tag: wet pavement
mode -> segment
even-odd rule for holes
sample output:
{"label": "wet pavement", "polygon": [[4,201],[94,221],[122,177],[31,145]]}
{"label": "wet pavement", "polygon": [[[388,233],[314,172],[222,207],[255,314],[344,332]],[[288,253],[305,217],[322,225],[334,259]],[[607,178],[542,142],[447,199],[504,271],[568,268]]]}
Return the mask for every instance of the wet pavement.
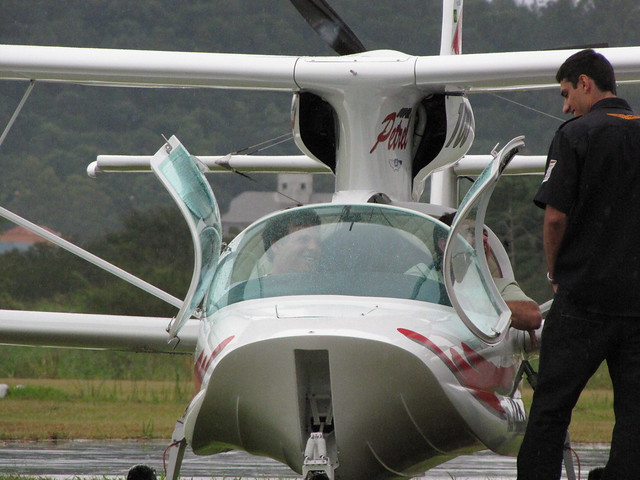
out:
{"label": "wet pavement", "polygon": [[[161,473],[163,469],[163,452],[167,445],[165,441],[92,441],[75,440],[52,442],[0,442],[0,473],[47,477],[63,479],[87,476],[98,477],[126,476],[128,469],[135,464],[147,464]],[[230,452],[204,457],[196,456],[187,449],[181,472],[182,478],[235,479],[295,478],[299,476],[287,467],[267,458],[254,456],[241,452]],[[484,480],[515,479],[515,458],[499,456],[488,451],[483,451],[459,457],[428,471],[422,478],[426,480]],[[574,446],[580,460],[576,464],[576,473],[580,464],[580,478],[584,480],[592,467],[605,465],[610,445],[596,444],[581,444]]]}

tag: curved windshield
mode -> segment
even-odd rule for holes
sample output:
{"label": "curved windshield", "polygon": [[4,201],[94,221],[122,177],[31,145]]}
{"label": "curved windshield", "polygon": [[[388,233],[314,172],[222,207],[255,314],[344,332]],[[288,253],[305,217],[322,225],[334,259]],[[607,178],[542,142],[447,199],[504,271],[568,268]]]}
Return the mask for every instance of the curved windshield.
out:
{"label": "curved windshield", "polygon": [[207,300],[207,310],[212,311],[237,302],[252,299],[288,295],[341,295],[401,298],[446,305],[450,305],[443,283],[441,268],[442,255],[449,227],[430,217],[402,209],[380,205],[328,205],[290,209],[269,217],[250,227],[231,243],[221,259]]}

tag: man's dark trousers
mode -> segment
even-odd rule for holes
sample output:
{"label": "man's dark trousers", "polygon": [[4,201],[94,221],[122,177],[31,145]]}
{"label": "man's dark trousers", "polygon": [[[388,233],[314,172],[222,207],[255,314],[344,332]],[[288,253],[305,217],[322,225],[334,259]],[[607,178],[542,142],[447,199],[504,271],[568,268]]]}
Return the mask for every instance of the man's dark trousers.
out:
{"label": "man's dark trousers", "polygon": [[566,293],[560,289],[546,318],[541,340],[539,375],[527,427],[527,433],[518,456],[518,480],[557,480],[561,477],[563,446],[572,411],[583,388],[602,362],[606,359],[614,389],[614,410],[616,421],[612,439],[610,457],[602,480],[640,480],[640,445],[633,441],[640,429],[640,317],[612,316],[585,310]]}

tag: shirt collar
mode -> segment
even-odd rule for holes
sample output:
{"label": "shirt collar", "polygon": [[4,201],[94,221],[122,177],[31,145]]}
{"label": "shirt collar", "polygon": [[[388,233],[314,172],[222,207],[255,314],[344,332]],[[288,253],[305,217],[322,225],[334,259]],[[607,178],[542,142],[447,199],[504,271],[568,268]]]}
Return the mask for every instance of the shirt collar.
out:
{"label": "shirt collar", "polygon": [[621,98],[617,97],[610,97],[597,101],[591,108],[590,112],[595,110],[612,108],[628,110],[630,111],[632,110],[630,106],[627,101]]}

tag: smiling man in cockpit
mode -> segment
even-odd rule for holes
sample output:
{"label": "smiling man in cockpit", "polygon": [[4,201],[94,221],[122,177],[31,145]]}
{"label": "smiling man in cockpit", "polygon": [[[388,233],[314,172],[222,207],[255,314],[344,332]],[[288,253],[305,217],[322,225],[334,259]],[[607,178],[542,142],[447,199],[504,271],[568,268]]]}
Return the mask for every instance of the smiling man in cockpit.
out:
{"label": "smiling man in cockpit", "polygon": [[273,218],[265,228],[263,235],[264,246],[271,263],[270,274],[299,273],[315,271],[318,265],[321,250],[319,232],[316,227],[320,224],[320,220],[316,213],[308,210],[283,215]]}

